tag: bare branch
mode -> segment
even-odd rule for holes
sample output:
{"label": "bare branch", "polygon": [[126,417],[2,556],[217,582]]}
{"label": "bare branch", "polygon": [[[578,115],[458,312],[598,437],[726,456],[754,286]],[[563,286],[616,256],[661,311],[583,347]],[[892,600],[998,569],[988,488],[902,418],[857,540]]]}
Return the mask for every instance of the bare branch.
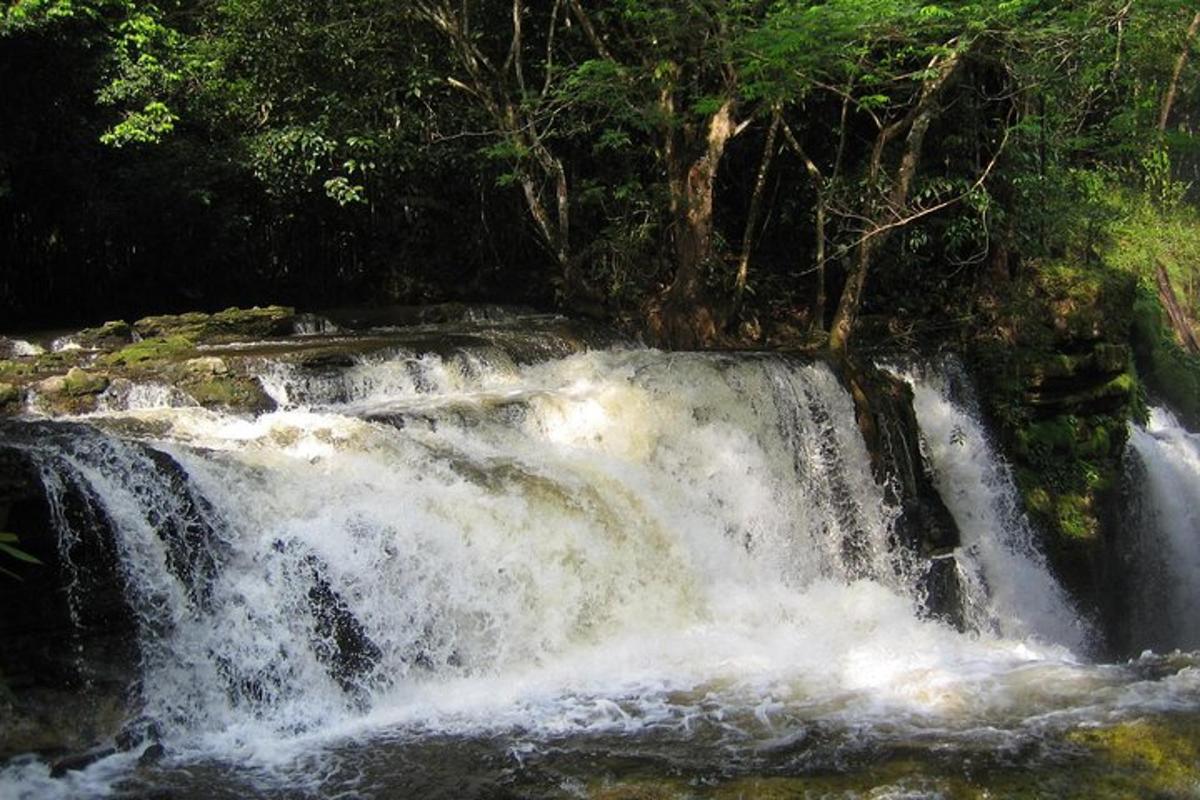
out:
{"label": "bare branch", "polygon": [[598,34],[585,10],[579,0],[568,0],[572,12],[584,32],[585,36],[602,59],[617,62],[603,40]]}

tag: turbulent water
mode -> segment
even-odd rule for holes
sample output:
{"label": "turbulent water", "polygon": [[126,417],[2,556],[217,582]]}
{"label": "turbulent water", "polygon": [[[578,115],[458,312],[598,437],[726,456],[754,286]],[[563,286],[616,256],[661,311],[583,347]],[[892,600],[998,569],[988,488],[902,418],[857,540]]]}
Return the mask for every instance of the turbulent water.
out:
{"label": "turbulent water", "polygon": [[[168,755],[157,765],[136,767],[136,751],[55,780],[37,758],[18,759],[0,770],[0,795],[18,797],[166,794],[170,796],[588,797],[615,780],[670,777],[696,793],[736,775],[845,774],[903,747],[968,761],[1036,751],[1065,730],[1152,710],[1194,709],[1200,696],[1200,674],[1188,659],[1168,667],[1154,657],[1108,667],[1087,662],[1091,634],[1051,575],[1018,508],[1012,485],[953,370],[911,376],[927,451],[964,541],[954,557],[965,589],[969,630],[961,633],[923,613],[921,560],[888,546],[894,513],[875,484],[850,399],[827,367],[777,356],[674,354],[634,347],[575,350],[552,342],[535,353],[499,336],[491,347],[463,346],[435,355],[399,347],[360,357],[349,367],[314,372],[264,355],[260,372],[280,410],[251,418],[206,411],[167,391],[144,391],[84,420],[89,428],[28,443],[53,497],[82,492],[110,520],[143,652],[134,715],[153,721]],[[1140,429],[1134,443],[1141,453],[1175,441]],[[62,515],[63,553],[81,536]],[[895,797],[943,796],[899,783]],[[82,585],[70,599],[88,602]]]}

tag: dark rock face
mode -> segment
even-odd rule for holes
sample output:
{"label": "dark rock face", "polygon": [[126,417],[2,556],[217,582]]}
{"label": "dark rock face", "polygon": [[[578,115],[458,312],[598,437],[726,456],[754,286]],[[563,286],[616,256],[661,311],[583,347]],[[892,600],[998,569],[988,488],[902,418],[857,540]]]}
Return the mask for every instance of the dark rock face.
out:
{"label": "dark rock face", "polygon": [[[67,489],[55,502],[43,486],[42,470],[55,467],[38,463],[27,446],[47,437],[75,435],[74,426],[36,424],[0,426],[0,528],[19,534],[21,548],[40,559],[44,565],[14,565],[23,580],[0,579],[0,640],[5,644],[0,650],[0,709],[6,721],[0,728],[0,758],[31,750],[46,753],[80,752],[108,740],[119,727],[125,712],[129,690],[136,676],[137,654],[132,615],[124,599],[124,585],[113,552],[109,522],[94,500],[67,482]],[[68,547],[60,543],[58,525],[67,525],[79,535]]]}
{"label": "dark rock face", "polygon": [[1120,536],[1119,489],[1129,422],[1141,404],[1130,342],[1135,302],[1135,286],[1131,277],[1094,265],[1082,268],[1039,265],[1008,288],[992,309],[985,309],[969,363],[1004,455],[1011,463],[1029,515],[1044,534],[1043,546],[1057,574],[1090,614],[1103,617],[1122,567],[1111,559],[1112,539]]}
{"label": "dark rock face", "polygon": [[884,489],[887,500],[901,510],[894,531],[895,545],[925,559],[925,602],[928,612],[961,627],[961,594],[953,559],[946,557],[961,543],[957,524],[938,492],[929,466],[920,450],[920,431],[913,405],[912,389],[906,382],[876,368],[847,359],[834,367],[854,400],[859,425],[869,452],[875,479]]}

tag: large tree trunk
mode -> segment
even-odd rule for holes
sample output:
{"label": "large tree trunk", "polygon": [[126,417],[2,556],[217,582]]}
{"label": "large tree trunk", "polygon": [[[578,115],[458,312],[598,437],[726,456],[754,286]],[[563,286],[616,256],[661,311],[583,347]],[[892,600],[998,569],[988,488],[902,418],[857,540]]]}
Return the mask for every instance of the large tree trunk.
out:
{"label": "large tree trunk", "polygon": [[713,214],[714,186],[718,169],[728,141],[736,132],[731,101],[726,101],[709,121],[706,143],[699,156],[688,162],[670,141],[666,150],[671,207],[674,224],[675,276],[665,294],[659,321],[659,334],[666,344],[680,348],[701,348],[715,340],[721,327],[719,316],[705,296],[704,285],[705,270],[715,256],[713,245]]}
{"label": "large tree trunk", "polygon": [[884,242],[877,240],[885,237],[882,233],[879,237],[861,242],[857,249],[852,266],[846,278],[832,325],[829,338],[829,347],[832,352],[840,356],[845,356],[856,324],[865,285],[866,278],[878,247]]}

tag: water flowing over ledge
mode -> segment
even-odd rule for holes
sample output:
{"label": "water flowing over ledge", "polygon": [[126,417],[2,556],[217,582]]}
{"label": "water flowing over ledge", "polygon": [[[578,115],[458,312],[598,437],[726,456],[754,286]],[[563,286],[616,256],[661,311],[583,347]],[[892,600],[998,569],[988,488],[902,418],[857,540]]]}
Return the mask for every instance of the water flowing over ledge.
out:
{"label": "water flowing over ledge", "polygon": [[[75,422],[16,422],[4,434],[36,467],[47,497],[74,617],[87,617],[96,587],[83,554],[111,548],[137,657],[130,712],[141,745],[56,780],[36,758],[17,759],[0,769],[0,791],[18,797],[166,790],[183,797],[353,793],[369,796],[470,796],[448,776],[469,772],[523,796],[588,796],[578,766],[594,756],[672,763],[685,773],[721,762],[732,775],[793,768],[821,771],[900,746],[974,753],[1035,749],[1073,729],[1151,711],[1194,711],[1200,698],[1200,676],[1190,655],[1111,665],[1089,664],[1091,621],[1080,620],[1039,554],[1006,470],[989,443],[961,373],[951,368],[909,372],[926,452],[964,542],[952,555],[964,589],[964,633],[928,617],[922,590],[926,561],[897,547],[891,534],[896,513],[874,481],[850,397],[825,365],[782,356],[666,353],[632,346],[581,347],[543,332],[517,343],[507,333],[431,350],[396,345],[329,360],[296,362],[260,348],[256,370],[278,410],[253,417],[202,409],[168,392],[145,392]],[[1139,429],[1133,444],[1143,456],[1175,439]],[[543,765],[536,790],[511,774],[526,763]],[[141,746],[162,743],[165,760],[136,766]]]}

